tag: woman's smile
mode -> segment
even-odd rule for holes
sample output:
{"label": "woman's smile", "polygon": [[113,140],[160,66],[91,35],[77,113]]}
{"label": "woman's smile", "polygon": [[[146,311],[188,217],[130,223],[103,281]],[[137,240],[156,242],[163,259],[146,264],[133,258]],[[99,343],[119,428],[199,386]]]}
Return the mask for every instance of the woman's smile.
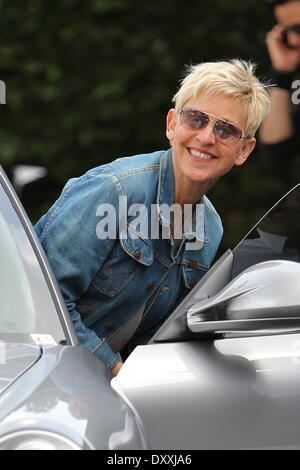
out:
{"label": "woman's smile", "polygon": [[188,152],[190,157],[195,161],[197,162],[201,162],[205,161],[206,162],[210,162],[218,157],[210,153],[203,150],[198,149],[191,147],[187,147]]}

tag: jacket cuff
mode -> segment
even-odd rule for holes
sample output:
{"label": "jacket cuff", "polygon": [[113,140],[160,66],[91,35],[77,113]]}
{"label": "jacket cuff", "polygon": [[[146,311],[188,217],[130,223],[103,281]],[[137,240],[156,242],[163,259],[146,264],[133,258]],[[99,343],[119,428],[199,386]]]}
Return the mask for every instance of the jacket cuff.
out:
{"label": "jacket cuff", "polygon": [[105,338],[102,338],[100,343],[97,347],[93,352],[93,354],[105,364],[108,369],[112,369],[117,363],[122,361],[120,354],[113,351]]}

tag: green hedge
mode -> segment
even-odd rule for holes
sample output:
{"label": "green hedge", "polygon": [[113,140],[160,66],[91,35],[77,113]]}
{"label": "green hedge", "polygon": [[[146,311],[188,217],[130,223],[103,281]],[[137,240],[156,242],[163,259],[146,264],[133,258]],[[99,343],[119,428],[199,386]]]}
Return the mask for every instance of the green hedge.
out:
{"label": "green hedge", "polygon": [[[49,169],[51,178],[58,189],[69,177],[78,175],[93,166],[110,161],[119,156],[151,151],[168,146],[165,136],[165,116],[186,64],[197,63],[203,61],[239,57],[253,60],[259,64],[258,71],[262,78],[266,78],[269,66],[264,41],[265,33],[273,23],[273,18],[261,0],[212,0],[208,2],[173,0],[63,0],[59,2],[36,0],[16,2],[5,0],[0,2],[0,79],[6,82],[6,105],[1,106],[2,124],[0,130],[0,163],[9,171],[16,164],[25,163],[43,165]],[[262,175],[262,164],[257,151],[250,163],[222,179],[210,193],[224,220],[226,232],[225,240],[228,244],[240,235],[264,208],[269,195],[279,193],[281,189],[280,179],[275,175]],[[45,202],[37,207],[32,203],[26,207],[33,219],[37,218],[54,197],[51,191]]]}

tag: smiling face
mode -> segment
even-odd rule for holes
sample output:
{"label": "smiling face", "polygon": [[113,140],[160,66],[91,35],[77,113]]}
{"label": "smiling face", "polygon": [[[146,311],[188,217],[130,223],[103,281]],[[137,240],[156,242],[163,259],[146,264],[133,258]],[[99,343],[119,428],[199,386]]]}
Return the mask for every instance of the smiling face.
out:
{"label": "smiling face", "polygon": [[[185,192],[189,191],[200,196],[207,192],[217,179],[228,172],[235,165],[241,165],[245,162],[255,145],[255,138],[239,139],[234,142],[226,142],[218,140],[213,132],[214,122],[209,122],[205,128],[199,130],[191,129],[181,123],[179,116],[175,109],[170,109],[167,118],[167,130],[166,134],[172,147],[173,161],[177,191],[180,187]],[[193,108],[218,117],[214,119],[215,122],[218,118],[228,121],[240,128],[245,136],[245,129],[246,117],[239,103],[232,97],[222,94],[217,94],[210,96],[201,94],[193,98],[189,99],[184,106]]]}

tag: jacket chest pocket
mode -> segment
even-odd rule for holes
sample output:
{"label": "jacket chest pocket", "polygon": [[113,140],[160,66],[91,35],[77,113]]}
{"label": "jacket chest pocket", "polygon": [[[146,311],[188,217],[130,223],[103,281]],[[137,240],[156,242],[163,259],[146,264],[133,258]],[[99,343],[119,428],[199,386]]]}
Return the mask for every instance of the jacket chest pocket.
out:
{"label": "jacket chest pocket", "polygon": [[131,243],[127,243],[127,240],[117,241],[113,249],[94,279],[92,284],[96,290],[110,297],[113,297],[119,294],[136,276],[137,282],[134,288],[138,288],[138,272],[143,269],[145,265],[151,264],[153,260],[152,248],[141,239],[131,240]]}

